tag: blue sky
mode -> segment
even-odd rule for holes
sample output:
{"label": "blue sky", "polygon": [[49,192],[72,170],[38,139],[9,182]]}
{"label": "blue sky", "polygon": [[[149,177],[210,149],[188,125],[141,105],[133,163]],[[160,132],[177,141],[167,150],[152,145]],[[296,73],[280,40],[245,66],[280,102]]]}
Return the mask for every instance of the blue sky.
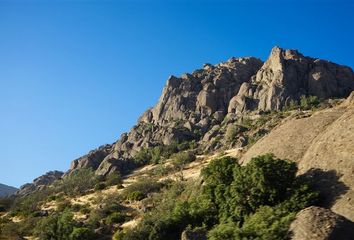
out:
{"label": "blue sky", "polygon": [[169,75],[179,75],[201,67],[203,63],[217,63],[233,56],[255,56],[264,60],[274,45],[298,49],[306,55],[322,58],[354,67],[354,21],[352,15],[354,4],[350,1],[323,1],[317,0],[298,1],[112,1],[0,1],[0,163],[0,182],[17,187],[50,170],[67,170],[72,160],[103,144],[114,142],[122,132],[128,131],[135,123],[140,114],[155,104]]}

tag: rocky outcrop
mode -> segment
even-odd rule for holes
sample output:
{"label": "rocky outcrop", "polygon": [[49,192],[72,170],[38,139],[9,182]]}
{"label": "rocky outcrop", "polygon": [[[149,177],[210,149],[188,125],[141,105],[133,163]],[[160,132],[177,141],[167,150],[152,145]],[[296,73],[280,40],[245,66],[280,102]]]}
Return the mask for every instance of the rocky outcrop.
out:
{"label": "rocky outcrop", "polygon": [[297,214],[295,221],[293,221],[290,227],[290,233],[291,239],[296,240],[349,240],[353,239],[354,233],[354,223],[347,219],[327,209],[312,206],[301,211]]}
{"label": "rocky outcrop", "polygon": [[242,163],[247,163],[252,157],[270,152],[275,154],[279,158],[292,160],[297,162],[299,167],[299,174],[305,174],[314,179],[318,188],[323,193],[322,198],[322,206],[330,208],[334,212],[354,221],[354,181],[353,177],[354,169],[354,111],[353,96],[353,92],[342,104],[336,107],[319,111],[309,117],[301,118],[291,118],[286,121],[260,140],[247,151],[241,159]]}
{"label": "rocky outcrop", "polygon": [[18,189],[14,187],[8,186],[4,184],[0,184],[0,197],[5,197],[11,195],[17,191]]}
{"label": "rocky outcrop", "polygon": [[32,183],[28,183],[20,187],[20,189],[14,194],[21,195],[27,195],[46,186],[51,184],[55,181],[61,179],[62,175],[63,177],[63,172],[57,171],[50,171],[43,175],[35,179],[34,179]]}
{"label": "rocky outcrop", "polygon": [[234,112],[241,113],[250,110],[256,109],[265,111],[272,110],[279,110],[290,103],[291,100],[298,101],[301,95],[306,95],[316,96],[320,99],[346,97],[354,88],[354,75],[352,69],[324,60],[317,59],[304,56],[295,50],[285,50],[278,47],[274,47],[271,52],[270,56],[253,78],[251,83],[245,83],[237,95],[231,101],[229,107],[229,112]]}
{"label": "rocky outcrop", "polygon": [[70,169],[68,173],[75,169],[84,168],[90,168],[94,170],[96,170],[104,159],[110,153],[112,149],[112,145],[107,144],[100,147],[96,149],[91,151],[87,154],[77,159],[72,161],[71,164]]}
{"label": "rocky outcrop", "polygon": [[254,58],[231,58],[229,61],[215,65],[205,64],[203,69],[197,70],[190,74],[186,74],[179,78],[171,76],[168,80],[157,105],[151,110],[153,123],[162,125],[168,123],[172,120],[190,120],[193,124],[197,124],[200,120],[207,117],[211,117],[214,113],[218,112],[225,115],[231,98],[236,95],[242,83],[249,82],[251,78],[258,71],[262,64],[261,60]]}

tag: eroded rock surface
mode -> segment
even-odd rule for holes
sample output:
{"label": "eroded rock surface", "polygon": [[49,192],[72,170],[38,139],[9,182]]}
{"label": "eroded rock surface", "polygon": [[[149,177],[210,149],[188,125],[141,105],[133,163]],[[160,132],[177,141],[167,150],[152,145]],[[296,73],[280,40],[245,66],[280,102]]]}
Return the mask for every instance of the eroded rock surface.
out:
{"label": "eroded rock surface", "polygon": [[353,239],[354,233],[354,223],[347,219],[327,209],[322,208],[313,206],[305,209],[299,212],[296,217],[295,221],[293,221],[290,227],[290,233],[291,239],[296,240],[349,240]]}

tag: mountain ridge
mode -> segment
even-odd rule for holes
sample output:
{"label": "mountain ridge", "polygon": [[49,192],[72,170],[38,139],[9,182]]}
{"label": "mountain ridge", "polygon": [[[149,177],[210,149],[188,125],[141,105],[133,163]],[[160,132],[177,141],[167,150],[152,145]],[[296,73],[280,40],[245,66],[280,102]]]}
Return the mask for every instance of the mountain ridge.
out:
{"label": "mountain ridge", "polygon": [[18,189],[14,187],[3,184],[0,183],[0,197],[3,197],[14,194]]}

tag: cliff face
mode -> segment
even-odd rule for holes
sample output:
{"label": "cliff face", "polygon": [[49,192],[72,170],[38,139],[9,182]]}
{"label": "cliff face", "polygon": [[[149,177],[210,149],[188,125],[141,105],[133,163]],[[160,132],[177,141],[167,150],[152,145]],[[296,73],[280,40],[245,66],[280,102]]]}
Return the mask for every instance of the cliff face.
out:
{"label": "cliff face", "polygon": [[162,144],[167,146],[173,142],[180,142],[194,140],[202,145],[209,141],[213,135],[217,135],[219,127],[222,122],[238,119],[252,112],[279,110],[290,104],[290,101],[298,101],[302,95],[309,96],[316,96],[320,99],[347,97],[354,88],[354,75],[352,70],[348,67],[322,60],[304,56],[295,50],[285,50],[274,46],[268,58],[264,63],[259,59],[250,57],[244,58],[232,58],[225,62],[215,65],[205,64],[203,68],[179,77],[170,76],[155,107],[146,111],[139,119],[137,125],[132,128],[129,133],[123,134],[118,141],[111,145],[103,146],[76,160],[71,165],[70,171],[83,167],[92,167],[97,174],[104,175],[114,171],[124,171],[133,166],[131,160],[138,150]]}

